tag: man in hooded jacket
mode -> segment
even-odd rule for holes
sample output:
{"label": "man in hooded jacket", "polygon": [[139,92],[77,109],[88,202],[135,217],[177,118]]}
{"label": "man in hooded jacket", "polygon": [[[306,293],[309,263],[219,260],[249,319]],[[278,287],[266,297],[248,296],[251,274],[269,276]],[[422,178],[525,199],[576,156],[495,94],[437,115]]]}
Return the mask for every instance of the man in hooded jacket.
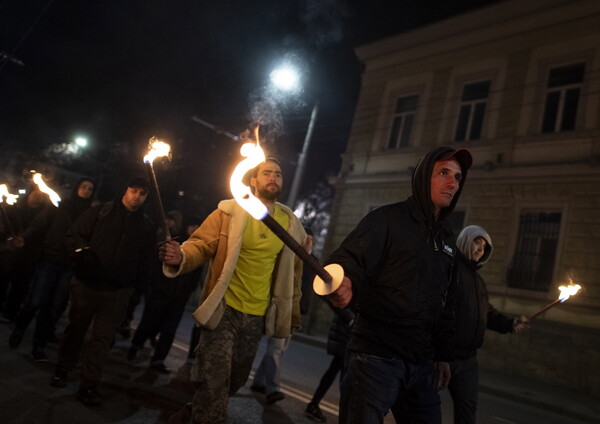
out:
{"label": "man in hooded jacket", "polygon": [[454,321],[453,298],[455,285],[452,277],[456,248],[445,219],[454,210],[473,159],[467,150],[439,147],[425,155],[418,164],[412,176],[412,196],[405,201],[380,207],[369,213],[347,237],[329,259],[327,263],[339,263],[346,273],[341,285],[330,297],[333,305],[342,308],[352,302],[357,313],[347,354],[347,369],[341,386],[340,423],[382,423],[386,413],[391,410],[397,422],[418,422],[433,424],[441,422],[440,400],[437,391],[447,386],[450,376],[451,340]]}
{"label": "man in hooded jacket", "polygon": [[525,328],[526,316],[512,318],[501,313],[493,307],[489,300],[485,282],[482,277],[478,274],[478,270],[490,259],[493,249],[491,238],[484,228],[476,225],[464,227],[457,239],[458,255],[456,263],[457,293],[456,302],[456,334],[454,340],[454,354],[455,360],[450,364],[452,376],[449,386],[449,390],[453,400],[455,424],[474,424],[476,420],[476,410],[478,402],[478,384],[479,370],[476,352],[483,344],[486,328],[502,333],[519,333]]}

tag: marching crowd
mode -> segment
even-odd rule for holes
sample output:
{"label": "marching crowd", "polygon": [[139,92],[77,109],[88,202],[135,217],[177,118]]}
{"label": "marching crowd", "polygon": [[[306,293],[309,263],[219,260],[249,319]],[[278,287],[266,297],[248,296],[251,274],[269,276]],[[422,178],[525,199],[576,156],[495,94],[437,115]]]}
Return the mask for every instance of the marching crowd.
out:
{"label": "marching crowd", "polygon": [[[55,208],[34,183],[14,207],[2,204],[0,263],[0,306],[3,321],[14,326],[8,342],[13,349],[20,345],[35,318],[30,356],[36,361],[48,361],[44,348],[49,343],[59,343],[59,352],[50,386],[65,387],[70,379],[79,378],[78,400],[88,407],[103,403],[99,390],[104,366],[118,332],[129,338],[129,320],[143,295],[144,308],[126,356],[132,362],[147,342],[155,348],[149,366],[158,373],[170,373],[164,362],[191,294],[201,286],[199,307],[192,313],[197,326],[190,333],[191,379],[194,395],[168,422],[177,423],[226,423],[228,399],[246,383],[262,336],[267,337],[267,350],[252,381],[251,390],[265,394],[268,404],[282,400],[278,375],[290,337],[301,328],[301,315],[307,313],[313,273],[263,222],[252,218],[235,200],[223,200],[206,219],[170,211],[165,215],[173,239],[168,241],[143,211],[150,187],[146,178],[132,177],[113,201],[95,201],[96,183],[92,178],[82,178],[74,184],[71,195]],[[489,303],[485,283],[477,271],[490,259],[493,249],[492,239],[482,226],[466,226],[455,240],[446,220],[458,201],[473,160],[468,150],[439,147],[426,154],[414,168],[411,195],[406,200],[377,208],[365,216],[325,262],[342,265],[344,277],[338,289],[322,298],[334,312],[326,350],[333,358],[306,409],[306,416],[317,422],[327,421],[318,404],[340,373],[340,423],[380,424],[389,412],[397,422],[441,424],[440,391],[448,387],[454,403],[454,423],[475,423],[478,398],[477,350],[482,346],[486,328],[503,333],[520,333],[526,326],[526,317],[507,317]],[[270,157],[247,174],[246,182],[277,223],[310,253],[313,235],[288,207],[277,201],[284,182],[278,159]],[[66,312],[68,320],[64,333],[57,335],[57,322]]]}

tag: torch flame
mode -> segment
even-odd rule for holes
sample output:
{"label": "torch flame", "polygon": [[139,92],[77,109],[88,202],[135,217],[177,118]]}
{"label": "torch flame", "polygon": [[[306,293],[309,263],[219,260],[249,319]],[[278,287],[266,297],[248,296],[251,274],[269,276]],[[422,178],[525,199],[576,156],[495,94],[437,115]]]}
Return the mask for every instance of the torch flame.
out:
{"label": "torch flame", "polygon": [[567,300],[571,296],[576,295],[581,288],[582,287],[578,284],[574,284],[572,279],[569,279],[569,283],[568,286],[559,286],[560,293],[559,298],[560,299],[561,303]]}
{"label": "torch flame", "polygon": [[1,184],[0,187],[0,203],[2,203],[4,198],[6,199],[6,203],[10,205],[13,205],[16,201],[18,197],[18,195],[16,195],[9,193],[8,189],[6,184]]}
{"label": "torch flame", "polygon": [[171,148],[169,144],[163,141],[156,138],[157,137],[152,137],[149,141],[149,152],[145,155],[143,159],[144,163],[148,163],[152,164],[154,160],[158,157],[169,157],[171,153]]}
{"label": "torch flame", "polygon": [[258,140],[258,126],[255,130],[256,134],[256,145],[250,142],[243,145],[240,150],[241,155],[246,158],[237,165],[232,174],[230,180],[230,189],[234,198],[238,204],[257,220],[262,220],[268,213],[266,206],[257,198],[253,195],[249,187],[242,182],[245,174],[249,171],[265,161],[265,155]]}
{"label": "torch flame", "polygon": [[47,184],[43,181],[42,174],[36,172],[33,176],[33,182],[37,184],[40,190],[44,193],[48,194],[49,197],[54,206],[58,207],[61,200],[60,196],[56,192],[46,185]]}

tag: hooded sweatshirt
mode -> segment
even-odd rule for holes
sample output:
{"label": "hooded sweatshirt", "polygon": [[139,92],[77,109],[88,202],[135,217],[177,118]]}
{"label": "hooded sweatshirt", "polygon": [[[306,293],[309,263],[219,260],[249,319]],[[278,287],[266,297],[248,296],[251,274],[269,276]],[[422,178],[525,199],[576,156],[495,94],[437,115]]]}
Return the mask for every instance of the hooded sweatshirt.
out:
{"label": "hooded sweatshirt", "polygon": [[[464,227],[457,239],[458,255],[456,272],[457,284],[456,323],[456,335],[454,339],[454,351],[456,359],[466,359],[474,356],[483,343],[486,328],[503,333],[511,332],[513,319],[504,315],[495,309],[489,302],[486,286],[484,281],[477,271],[490,259],[493,249],[492,241],[489,235],[482,227],[475,225]],[[483,256],[476,262],[473,257],[471,247],[472,243],[478,236],[486,240],[486,245]]]}
{"label": "hooded sweatshirt", "polygon": [[442,209],[436,220],[430,191],[432,174],[435,162],[448,158],[456,150],[441,146],[424,156],[415,169],[412,179],[412,196],[405,201],[380,207],[369,213],[347,237],[326,262],[340,264],[353,286],[353,305],[358,312],[349,346],[349,350],[390,358],[400,358],[408,362],[417,363],[433,359],[447,361],[452,358],[451,345],[454,320],[453,301],[454,287],[452,275],[455,256],[457,250],[445,220],[454,208],[465,183],[468,165],[462,167],[463,178],[450,205]]}

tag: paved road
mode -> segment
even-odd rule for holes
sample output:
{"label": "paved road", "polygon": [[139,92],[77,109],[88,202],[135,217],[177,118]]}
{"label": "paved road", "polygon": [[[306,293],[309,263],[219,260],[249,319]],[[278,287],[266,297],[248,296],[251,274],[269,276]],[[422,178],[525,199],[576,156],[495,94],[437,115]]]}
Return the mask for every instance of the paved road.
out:
{"label": "paved road", "polygon": [[[52,388],[48,385],[54,364],[33,362],[29,355],[32,329],[29,330],[21,346],[13,351],[6,343],[12,327],[8,324],[0,324],[0,423],[37,424],[117,423],[122,424],[152,423],[163,424],[184,403],[190,401],[192,392],[189,382],[189,366],[185,364],[188,334],[192,323],[187,317],[180,327],[178,339],[166,364],[174,371],[168,375],[161,375],[147,369],[151,348],[143,349],[132,364],[124,358],[130,342],[119,338],[109,357],[100,391],[106,400],[103,406],[91,408],[85,407],[76,400],[74,394],[78,385],[75,374],[65,389]],[[229,402],[229,424],[242,424],[263,423],[267,424],[312,423],[304,414],[304,409],[330,360],[322,348],[292,340],[282,368],[282,389],[287,397],[274,405],[267,405],[263,396],[249,391],[250,382]],[[481,399],[480,424],[585,424],[593,421],[579,421],[524,404],[484,394]],[[338,386],[334,384],[321,404],[330,424],[337,422]],[[444,423],[452,423],[447,393],[443,393]],[[57,345],[50,345],[47,351],[50,361],[56,361]],[[393,418],[387,417],[385,423],[394,423]],[[265,348],[261,345],[257,361]]]}

